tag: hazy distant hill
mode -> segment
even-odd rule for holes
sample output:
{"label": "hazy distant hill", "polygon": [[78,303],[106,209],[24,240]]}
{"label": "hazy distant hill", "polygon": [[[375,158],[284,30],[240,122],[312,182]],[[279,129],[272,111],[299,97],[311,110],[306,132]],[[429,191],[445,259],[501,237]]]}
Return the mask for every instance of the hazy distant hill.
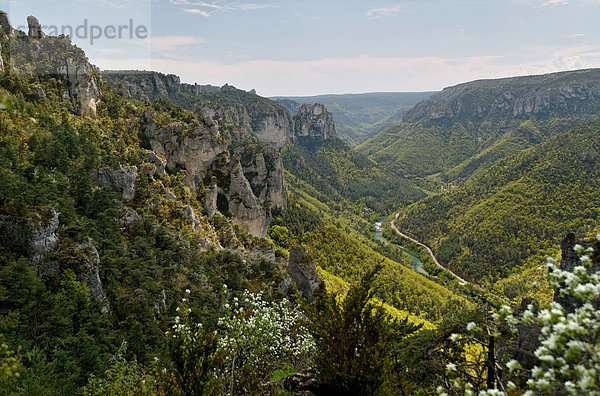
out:
{"label": "hazy distant hill", "polygon": [[322,103],[332,112],[339,137],[353,145],[359,144],[373,136],[383,128],[402,118],[403,113],[419,102],[429,98],[434,92],[383,92],[379,93],[327,95],[300,97],[273,97],[272,99],[279,101],[284,105],[294,114],[301,103]]}

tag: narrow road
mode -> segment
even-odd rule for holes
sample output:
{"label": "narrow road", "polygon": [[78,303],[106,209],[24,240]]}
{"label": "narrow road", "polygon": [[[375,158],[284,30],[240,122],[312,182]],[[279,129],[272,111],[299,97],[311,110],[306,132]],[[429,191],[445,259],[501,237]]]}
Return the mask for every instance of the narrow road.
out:
{"label": "narrow road", "polygon": [[[394,221],[398,217],[398,213],[397,213],[394,220],[390,221],[391,226],[396,233],[405,238],[410,240],[415,243],[425,248],[433,260],[436,265],[440,268],[447,271],[457,279],[461,285],[465,285],[468,283],[472,283],[465,280],[447,268],[440,264],[430,247],[411,237],[403,233],[395,226]],[[476,286],[478,285],[473,285]]]}
{"label": "narrow road", "polygon": [[403,233],[395,226],[394,222],[398,217],[399,213],[396,213],[394,220],[390,221],[391,226],[394,231],[401,236],[412,241],[417,244],[425,248],[437,266],[442,269],[447,271],[458,280],[460,285],[464,285],[469,284],[473,286],[477,290],[481,293],[486,293],[500,300],[509,305],[511,304],[507,299],[494,293],[488,291],[484,289],[480,286],[472,282],[467,281],[462,278],[447,268],[440,264],[430,247],[411,237]]}

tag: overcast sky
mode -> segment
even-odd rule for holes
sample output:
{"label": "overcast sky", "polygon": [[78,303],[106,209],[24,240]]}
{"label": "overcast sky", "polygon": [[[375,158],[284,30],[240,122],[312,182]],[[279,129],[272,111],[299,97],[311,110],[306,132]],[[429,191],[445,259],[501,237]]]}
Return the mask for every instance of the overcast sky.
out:
{"label": "overcast sky", "polygon": [[[0,0],[0,8],[8,12],[14,26],[25,25],[27,15],[34,15],[52,32],[68,24],[73,30],[87,21],[88,28],[73,34],[73,42],[84,49],[92,62],[103,69],[148,69],[180,75],[184,82],[219,85],[227,83],[246,90],[254,88],[263,96],[390,91],[429,91],[476,79],[543,73],[600,66],[600,0],[409,0],[403,1],[369,0],[60,0]],[[108,31],[107,36],[115,36],[121,24],[121,38],[101,37],[90,43],[91,25]],[[130,25],[139,33],[130,38]]]}

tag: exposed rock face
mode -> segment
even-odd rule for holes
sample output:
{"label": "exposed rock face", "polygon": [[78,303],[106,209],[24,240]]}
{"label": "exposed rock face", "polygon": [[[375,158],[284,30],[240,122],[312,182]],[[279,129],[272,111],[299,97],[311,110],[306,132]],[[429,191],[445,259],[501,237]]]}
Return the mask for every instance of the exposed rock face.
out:
{"label": "exposed rock face", "polygon": [[13,28],[9,18],[6,12],[2,11],[0,11],[0,30],[1,28],[3,34],[7,36],[12,35],[13,31]]}
{"label": "exposed rock face", "polygon": [[167,311],[166,298],[165,288],[164,290],[163,288],[160,294],[160,299],[159,301],[155,301],[153,307],[153,311],[155,315],[160,315],[165,312]]}
{"label": "exposed rock face", "polygon": [[414,122],[427,118],[433,120],[445,119],[450,120],[464,118],[474,121],[489,119],[512,118],[529,118],[534,116],[538,119],[576,114],[597,114],[600,108],[600,69],[591,69],[569,72],[555,73],[537,76],[517,77],[503,79],[474,81],[447,88],[433,96],[428,100],[420,103],[404,114],[403,121]]}
{"label": "exposed rock face", "polygon": [[292,246],[289,251],[288,272],[292,279],[297,285],[298,289],[306,300],[310,302],[314,301],[315,297],[314,293],[322,286],[322,280],[316,271],[315,262],[309,259],[306,255],[304,248],[297,246]]}
{"label": "exposed rock face", "polygon": [[270,211],[265,211],[256,197],[253,192],[249,182],[244,175],[241,165],[239,161],[234,166],[230,177],[231,181],[229,186],[228,203],[229,212],[232,219],[243,226],[251,235],[263,238],[266,236],[266,232],[271,220],[271,215]]}
{"label": "exposed rock face", "polygon": [[47,207],[43,207],[36,211],[30,220],[33,226],[33,230],[31,242],[32,255],[29,262],[34,265],[39,265],[42,261],[47,253],[51,251],[56,247],[58,240],[56,233],[59,226],[59,218],[58,214],[53,208]]}
{"label": "exposed rock face", "polygon": [[284,146],[288,141],[293,132],[291,118],[288,111],[282,107],[273,111],[267,112],[258,112],[250,113],[251,120],[251,127],[261,143],[268,144],[274,147],[280,148]]}
{"label": "exposed rock face", "polygon": [[82,264],[81,262],[82,271],[80,275],[81,279],[86,285],[89,290],[89,296],[99,301],[102,305],[101,311],[104,313],[108,313],[110,308],[103,291],[103,286],[99,274],[99,266],[100,260],[98,252],[95,246],[89,241],[88,242],[76,245],[76,251],[82,256]]}
{"label": "exposed rock face", "polygon": [[240,224],[253,236],[264,237],[271,220],[271,210],[279,211],[287,209],[287,192],[284,181],[282,160],[278,150],[270,146],[261,146],[244,134],[222,136],[216,125],[198,125],[191,127],[184,123],[172,123],[163,128],[157,127],[152,120],[152,114],[147,114],[145,119],[148,123],[145,132],[151,146],[157,155],[166,159],[166,166],[170,169],[183,169],[186,173],[185,183],[192,188],[205,185],[204,207],[209,217],[213,216],[217,209]]}
{"label": "exposed rock face", "polygon": [[207,92],[213,92],[221,89],[218,87],[207,85],[189,84],[181,83],[180,78],[173,74],[166,75],[161,73],[149,71],[137,72],[139,71],[123,72],[106,71],[102,73],[103,79],[116,87],[119,93],[128,98],[133,98],[141,100],[154,100],[160,98],[171,99],[176,101],[178,95],[193,95],[197,96]]}
{"label": "exposed rock face", "polygon": [[101,187],[115,187],[121,190],[123,194],[122,196],[124,201],[131,201],[135,195],[135,184],[137,176],[137,167],[133,166],[121,166],[117,169],[101,168],[94,172],[94,176]]}
{"label": "exposed rock face", "polygon": [[96,116],[97,105],[100,99],[100,92],[97,86],[94,75],[95,69],[87,62],[76,62],[71,59],[67,59],[63,66],[59,67],[57,72],[64,77],[66,82],[69,96],[75,100],[79,105],[79,110],[81,115],[87,116],[92,118]]}
{"label": "exposed rock face", "polygon": [[218,189],[216,181],[216,177],[211,178],[211,185],[205,189],[205,193],[204,208],[208,218],[212,218],[217,210],[217,205]]}
{"label": "exposed rock face", "polygon": [[46,35],[42,32],[42,28],[37,18],[33,16],[29,16],[27,17],[28,29],[28,36],[31,38],[36,39],[40,39],[44,37]]}
{"label": "exposed rock face", "polygon": [[184,209],[183,217],[184,221],[191,225],[193,229],[193,230],[197,230],[201,228],[202,225],[199,219],[194,210],[191,206],[186,206]]}
{"label": "exposed rock face", "polygon": [[120,215],[119,219],[119,223],[122,229],[125,229],[129,227],[137,221],[140,217],[138,213],[133,209],[132,208],[124,207],[121,214]]}
{"label": "exposed rock face", "polygon": [[[560,268],[565,271],[573,272],[574,268],[582,264],[581,263],[578,255],[573,248],[577,243],[585,248],[592,247],[595,249],[592,257],[592,266],[587,268],[588,272],[591,273],[596,272],[600,270],[600,252],[598,252],[598,242],[590,243],[583,241],[577,241],[574,233],[569,233],[561,243],[561,247],[562,255],[560,264]],[[573,296],[561,296],[557,293],[554,294],[554,300],[562,305],[565,309],[567,313],[573,313],[578,306],[581,306],[581,301]],[[600,301],[595,301],[594,305],[598,308],[600,308]]]}
{"label": "exposed rock face", "polygon": [[157,153],[152,152],[148,152],[147,154],[146,152],[146,161],[154,165],[155,165],[156,169],[157,172],[162,175],[166,174],[166,168],[167,162],[156,154]]}
{"label": "exposed rock face", "polygon": [[284,179],[284,172],[282,160],[279,151],[272,147],[264,147],[263,152],[258,152],[253,156],[252,160],[243,163],[244,173],[257,197],[262,202],[269,202],[273,211],[279,212],[287,209],[287,190]]}
{"label": "exposed rock face", "polygon": [[294,128],[295,136],[301,139],[311,139],[319,141],[331,140],[336,138],[336,132],[332,114],[329,112],[323,104],[315,104],[311,105],[307,104],[303,104],[294,118]]}
{"label": "exposed rock face", "polygon": [[196,127],[193,131],[188,131],[189,127],[186,123],[176,123],[170,124],[163,128],[158,128],[151,120],[151,114],[147,114],[146,119],[151,122],[147,125],[145,132],[155,153],[166,159],[166,166],[170,169],[182,168],[187,171],[186,183],[193,188],[197,187],[206,175],[208,171],[219,156],[227,157],[227,146],[218,131],[213,131],[206,127]]}

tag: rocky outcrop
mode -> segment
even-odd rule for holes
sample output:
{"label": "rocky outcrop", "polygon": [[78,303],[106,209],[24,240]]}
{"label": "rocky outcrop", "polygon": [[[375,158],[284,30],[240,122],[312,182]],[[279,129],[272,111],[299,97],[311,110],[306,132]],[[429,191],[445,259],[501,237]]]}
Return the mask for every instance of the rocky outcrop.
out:
{"label": "rocky outcrop", "polygon": [[304,248],[299,246],[292,246],[289,251],[288,272],[293,281],[295,282],[298,289],[304,298],[309,302],[315,301],[315,293],[319,288],[324,287],[322,280],[316,271],[316,268],[314,260],[310,260],[307,256]]}
{"label": "rocky outcrop", "polygon": [[93,172],[93,176],[101,187],[114,187],[122,191],[122,197],[124,201],[132,201],[135,195],[135,184],[137,177],[137,166],[120,166],[117,169],[101,168]]}
{"label": "rocky outcrop", "polygon": [[170,124],[160,129],[152,120],[152,114],[148,113],[145,117],[148,122],[145,133],[154,152],[166,160],[166,167],[170,169],[186,169],[186,184],[193,188],[199,186],[209,170],[219,158],[226,159],[228,153],[226,143],[217,130],[211,129],[206,126],[191,126],[182,122]]}
{"label": "rocky outcrop", "polygon": [[100,93],[94,75],[96,71],[94,67],[86,61],[82,62],[67,58],[63,65],[58,68],[57,73],[65,79],[68,91],[69,97],[73,99],[79,106],[79,114],[94,118],[96,115],[97,105],[100,100]]}
{"label": "rocky outcrop", "polygon": [[0,28],[3,34],[4,35],[9,36],[13,34],[13,28],[9,18],[6,12],[2,11],[0,11]]}
{"label": "rocky outcrop", "polygon": [[183,220],[187,223],[193,227],[191,228],[195,231],[201,228],[202,227],[202,223],[201,223],[199,218],[196,214],[194,210],[191,206],[185,206],[184,209],[183,216]]}
{"label": "rocky outcrop", "polygon": [[217,210],[218,186],[217,187],[216,177],[213,176],[211,179],[211,183],[210,186],[205,188],[204,203],[204,209],[208,218],[212,218]]}
{"label": "rocky outcrop", "polygon": [[[600,256],[599,245],[597,241],[592,242],[580,241],[577,240],[575,234],[569,233],[561,243],[561,257],[560,268],[565,271],[573,272],[574,268],[581,265],[581,263],[578,255],[574,248],[577,243],[586,249],[591,247],[595,250],[591,258],[593,265],[587,268],[589,273],[599,272],[600,268]],[[573,296],[562,296],[557,292],[555,292],[554,301],[560,303],[568,314],[574,312],[577,307],[581,305],[581,301]],[[596,308],[600,308],[600,301],[595,301]]]}
{"label": "rocky outcrop", "polygon": [[204,208],[209,218],[218,210],[240,224],[253,236],[264,237],[271,220],[273,210],[277,212],[287,208],[287,192],[284,181],[282,160],[277,148],[262,145],[250,136],[229,133],[222,135],[216,121],[209,121],[201,125],[178,122],[159,128],[154,122],[151,114],[145,114],[147,126],[144,131],[154,153],[166,160],[166,168],[171,169],[180,169],[185,171],[185,183],[191,188],[204,187]]}
{"label": "rocky outcrop", "polygon": [[266,112],[262,111],[256,111],[250,113],[252,131],[255,133],[261,143],[268,144],[279,149],[286,144],[293,133],[292,122],[288,111],[283,107],[279,107]]}
{"label": "rocky outcrop", "polygon": [[296,138],[303,139],[307,139],[319,141],[324,141],[334,139],[336,138],[336,132],[332,114],[329,112],[323,104],[315,104],[311,105],[307,104],[303,104],[294,119],[294,133]]}
{"label": "rocky outcrop", "polygon": [[271,220],[271,215],[270,210],[265,210],[253,192],[249,182],[244,175],[239,159],[234,165],[230,177],[230,182],[228,196],[228,205],[229,213],[232,219],[244,227],[251,235],[264,238]]}
{"label": "rocky outcrop", "polygon": [[30,54],[26,57],[12,57],[13,70],[31,74],[32,70],[42,79],[61,77],[66,89],[65,95],[67,102],[72,102],[75,106],[74,111],[91,118],[95,117],[97,106],[100,100],[100,92],[97,85],[97,77],[100,71],[90,63],[82,50],[72,45],[70,38],[66,36],[54,37],[43,34],[41,23],[33,16],[27,17],[28,33],[15,34],[6,13],[0,11],[0,23],[3,35],[8,39],[5,45],[15,45],[21,52]]}
{"label": "rocky outcrop", "polygon": [[153,152],[147,152],[146,155],[146,161],[154,165],[155,167],[156,172],[157,172],[161,175],[167,174],[166,173],[166,169],[167,161],[160,157],[155,153]]}
{"label": "rocky outcrop", "polygon": [[100,260],[98,252],[95,246],[89,241],[77,245],[75,249],[77,253],[81,256],[81,273],[80,275],[81,281],[85,283],[89,291],[88,296],[97,300],[101,303],[101,309],[102,313],[108,313],[110,309],[108,302],[104,294],[103,287],[99,273],[99,266]]}
{"label": "rocky outcrop", "polygon": [[171,74],[164,74],[152,71],[104,71],[102,74],[103,80],[116,87],[117,91],[125,97],[132,98],[144,101],[149,100],[151,101],[159,98],[170,99],[192,111],[192,107],[185,106],[186,103],[181,100],[183,96],[198,96],[208,92],[220,91],[219,87],[209,85],[187,84],[181,82],[178,76]]}
{"label": "rocky outcrop", "polygon": [[33,16],[29,16],[27,17],[28,29],[28,36],[33,39],[42,39],[45,35],[42,30],[42,28],[37,18]]}
{"label": "rocky outcrop", "polygon": [[287,209],[287,190],[284,179],[284,172],[282,160],[279,151],[272,147],[264,147],[264,149],[255,153],[252,157],[244,156],[251,160],[243,162],[244,174],[258,198],[262,203],[269,203],[272,211],[279,212]]}
{"label": "rocky outcrop", "polygon": [[129,227],[135,223],[140,217],[139,215],[134,209],[126,207],[123,207],[122,209],[118,220],[122,230],[123,230]]}
{"label": "rocky outcrop", "polygon": [[30,263],[34,265],[39,265],[43,260],[46,254],[53,250],[57,246],[58,240],[57,232],[59,225],[59,216],[57,211],[50,207],[43,207],[34,211],[30,219],[33,230],[31,240],[31,250],[32,254],[30,258]]}

